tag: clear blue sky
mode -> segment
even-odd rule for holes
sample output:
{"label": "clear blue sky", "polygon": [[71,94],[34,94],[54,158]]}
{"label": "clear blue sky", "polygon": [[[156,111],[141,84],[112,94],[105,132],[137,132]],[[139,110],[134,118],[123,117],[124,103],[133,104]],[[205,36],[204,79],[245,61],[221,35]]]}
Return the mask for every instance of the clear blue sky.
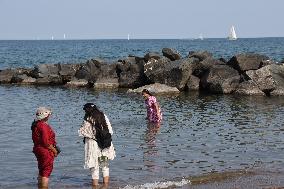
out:
{"label": "clear blue sky", "polygon": [[197,38],[201,32],[205,38],[227,37],[231,25],[235,25],[238,37],[284,37],[284,0],[175,0],[0,0],[0,39],[48,39],[52,36],[56,39],[63,38],[64,32],[67,38],[71,39],[102,39],[127,38],[128,32],[131,38]]}

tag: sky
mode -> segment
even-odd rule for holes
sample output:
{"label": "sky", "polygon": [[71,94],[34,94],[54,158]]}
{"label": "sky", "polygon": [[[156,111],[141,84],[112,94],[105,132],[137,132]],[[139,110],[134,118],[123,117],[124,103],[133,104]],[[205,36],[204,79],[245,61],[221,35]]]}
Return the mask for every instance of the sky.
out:
{"label": "sky", "polygon": [[173,0],[0,0],[0,39],[49,39],[53,36],[56,39],[63,39],[64,33],[67,39],[126,39],[129,33],[130,38],[141,39],[167,39],[196,38],[201,34],[206,38],[222,38],[227,37],[231,26],[234,25],[236,30],[237,36],[241,38],[262,37],[284,37],[284,15],[283,11],[284,5],[284,0]]}

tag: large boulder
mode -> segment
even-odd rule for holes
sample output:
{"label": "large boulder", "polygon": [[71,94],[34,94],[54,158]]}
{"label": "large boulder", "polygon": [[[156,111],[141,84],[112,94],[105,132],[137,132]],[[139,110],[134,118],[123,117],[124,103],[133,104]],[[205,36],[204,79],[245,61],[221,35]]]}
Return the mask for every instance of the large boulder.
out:
{"label": "large boulder", "polygon": [[145,63],[143,58],[137,57],[128,57],[128,58],[118,63],[117,62],[116,70],[119,80],[119,86],[123,88],[136,88],[144,85],[149,84],[148,78],[145,76],[144,71],[144,65]]}
{"label": "large boulder", "polygon": [[36,65],[31,74],[31,76],[38,79],[39,78],[44,78],[49,76],[50,75],[59,75],[59,64],[38,64],[40,65]]}
{"label": "large boulder", "polygon": [[264,96],[265,94],[264,92],[260,90],[256,84],[257,83],[255,83],[251,80],[247,81],[245,81],[239,84],[236,90],[235,92],[234,90],[234,94],[241,95],[259,95]]}
{"label": "large boulder", "polygon": [[84,79],[89,81],[93,81],[97,78],[101,71],[101,65],[104,64],[102,60],[98,59],[90,59],[92,60],[88,60],[85,64],[82,64],[80,68],[76,71],[75,76],[77,79]]}
{"label": "large boulder", "polygon": [[29,76],[25,74],[16,74],[12,77],[11,82],[11,83],[24,84],[34,84],[36,81],[36,79]]}
{"label": "large boulder", "polygon": [[251,53],[247,53],[243,54],[239,54],[234,56],[226,63],[235,69],[241,74],[249,70],[256,70],[270,63],[272,61],[268,61],[269,59],[269,57],[262,55]]}
{"label": "large boulder", "polygon": [[62,78],[62,79],[64,82],[68,82],[72,80],[75,76],[76,73],[79,69],[81,65],[79,64],[59,64],[59,74]]}
{"label": "large boulder", "polygon": [[200,84],[201,89],[206,91],[210,93],[225,94],[229,94],[235,91],[238,86],[240,81],[240,77],[238,72],[232,68],[226,65],[215,65],[210,68],[210,69],[201,79],[201,86]]}
{"label": "large boulder", "polygon": [[60,69],[60,65],[58,64],[42,64],[35,66],[30,75],[31,77],[36,78],[35,84],[38,85],[60,85],[64,84],[64,82],[59,74]]}
{"label": "large boulder", "polygon": [[37,78],[35,82],[36,85],[61,85],[65,84],[60,76],[56,74],[52,74],[54,75],[50,75],[43,77]]}
{"label": "large boulder", "polygon": [[18,75],[23,75],[30,76],[31,71],[33,70],[29,69],[23,68],[18,68],[16,69],[12,69],[0,70],[0,84],[4,84],[11,83],[13,78],[17,76]]}
{"label": "large boulder", "polygon": [[210,58],[207,58],[201,61],[195,61],[195,63],[193,67],[192,74],[193,75],[199,78],[201,78],[210,71],[211,68],[215,65],[225,65],[225,63],[219,60],[213,59],[212,57],[208,57]]}
{"label": "large boulder", "polygon": [[197,77],[193,75],[191,75],[190,78],[187,83],[187,89],[190,91],[194,91],[199,90],[200,79]]}
{"label": "large boulder", "polygon": [[107,64],[101,64],[99,68],[100,72],[95,75],[92,79],[93,80],[89,80],[89,82],[94,83],[94,87],[97,88],[118,88],[119,86],[118,78],[116,70],[116,64],[112,64],[111,63]]}
{"label": "large boulder", "polygon": [[9,69],[5,70],[0,71],[0,84],[5,84],[10,83],[15,73],[15,70]]}
{"label": "large boulder", "polygon": [[184,90],[192,72],[193,65],[197,62],[198,62],[198,59],[192,58],[187,58],[174,61],[170,61],[170,60],[166,58],[163,58],[158,60],[152,59],[151,59],[145,64],[144,68],[144,72],[145,74],[152,83],[159,83],[168,85],[173,87],[177,87],[180,90]]}
{"label": "large boulder", "polygon": [[267,95],[284,95],[284,65],[277,64],[273,64],[261,68],[257,70],[251,70],[246,72],[246,73],[258,87],[261,91],[262,91]]}
{"label": "large boulder", "polygon": [[194,52],[196,51],[190,51],[188,55],[188,58],[196,58],[200,60],[198,61],[202,61],[208,58],[213,58],[213,57],[212,53],[211,53],[207,51],[200,51]]}
{"label": "large boulder", "polygon": [[136,89],[130,89],[126,92],[131,93],[142,93],[143,88],[144,89],[147,89],[150,93],[157,94],[178,94],[180,91],[175,87],[171,87],[163,84],[157,83],[154,84],[146,85]]}
{"label": "large boulder", "polygon": [[150,59],[154,59],[157,60],[161,59],[161,55],[157,52],[150,52],[148,53],[144,56],[145,63],[146,61],[147,63]]}
{"label": "large boulder", "polygon": [[113,87],[117,87],[118,83],[118,79],[116,67],[118,65],[111,63],[106,63],[101,60],[97,59],[94,59],[87,61],[87,63],[82,65],[78,71],[76,72],[75,77],[78,79],[84,79],[88,81],[90,83],[94,84],[94,87],[98,88],[102,88],[111,86]]}
{"label": "large boulder", "polygon": [[178,60],[182,58],[181,57],[180,53],[173,49],[167,48],[163,48],[162,50],[163,56],[167,57],[168,58],[172,61]]}

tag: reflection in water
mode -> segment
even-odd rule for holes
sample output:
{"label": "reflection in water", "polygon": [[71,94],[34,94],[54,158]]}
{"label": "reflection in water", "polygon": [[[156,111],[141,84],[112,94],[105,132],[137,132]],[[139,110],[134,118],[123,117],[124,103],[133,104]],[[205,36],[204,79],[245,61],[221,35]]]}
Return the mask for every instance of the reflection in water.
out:
{"label": "reflection in water", "polygon": [[[146,125],[145,120],[145,108],[140,95],[129,94],[122,91],[111,92],[82,89],[68,89],[56,87],[34,87],[0,86],[0,117],[1,126],[0,133],[0,159],[1,171],[6,173],[0,175],[1,187],[11,186],[11,189],[26,183],[23,189],[30,188],[36,185],[36,178],[32,178],[37,174],[36,161],[31,151],[32,147],[30,124],[34,109],[41,105],[45,105],[53,108],[54,112],[51,124],[57,134],[58,142],[62,147],[62,155],[56,159],[51,185],[52,189],[71,188],[89,183],[88,171],[83,169],[84,152],[82,146],[82,140],[77,134],[83,115],[79,109],[87,102],[94,102],[108,114],[115,132],[112,139],[116,145],[117,157],[111,164],[111,187],[116,186],[124,186],[128,184],[137,185],[159,181],[174,180],[177,176],[186,177],[205,173],[220,172],[251,168],[268,168],[273,171],[284,171],[284,163],[283,159],[284,153],[284,122],[283,118],[284,110],[284,97],[239,97],[214,95],[208,96],[182,93],[177,97],[159,96],[159,102],[163,108],[164,118],[161,126]],[[83,189],[91,187],[88,185]]]}
{"label": "reflection in water", "polygon": [[156,144],[156,136],[160,130],[161,124],[162,123],[148,123],[147,125],[147,129],[144,138],[146,145],[145,149],[144,147],[143,158],[144,166],[148,168],[149,171],[154,172],[159,171],[159,166],[157,166],[156,162],[155,162],[158,157],[159,159],[159,155],[158,150]]}
{"label": "reflection in water", "polygon": [[90,189],[108,189],[109,187],[109,185],[103,184],[104,185],[100,185],[92,186],[92,188]]}

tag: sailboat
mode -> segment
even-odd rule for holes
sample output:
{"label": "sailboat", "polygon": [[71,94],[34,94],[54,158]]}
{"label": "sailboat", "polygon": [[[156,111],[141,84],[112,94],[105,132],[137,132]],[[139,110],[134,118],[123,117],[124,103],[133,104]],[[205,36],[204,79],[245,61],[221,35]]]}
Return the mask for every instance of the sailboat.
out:
{"label": "sailboat", "polygon": [[130,34],[128,34],[128,40],[130,40]]}
{"label": "sailboat", "polygon": [[235,28],[233,25],[230,29],[230,32],[228,38],[230,40],[237,40],[236,31],[235,33]]}
{"label": "sailboat", "polygon": [[199,37],[200,40],[203,40],[204,39],[202,34],[200,34]]}

